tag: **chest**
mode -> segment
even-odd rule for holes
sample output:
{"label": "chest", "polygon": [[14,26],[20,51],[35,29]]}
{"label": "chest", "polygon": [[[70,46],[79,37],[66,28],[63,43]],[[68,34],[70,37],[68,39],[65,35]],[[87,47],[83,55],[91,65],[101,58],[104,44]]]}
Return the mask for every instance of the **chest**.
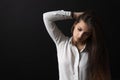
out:
{"label": "chest", "polygon": [[77,48],[73,46],[67,46],[59,48],[61,49],[59,53],[60,55],[61,53],[61,57],[59,59],[59,64],[62,65],[66,66],[66,67],[70,66],[74,68],[75,67],[82,67],[80,68],[84,67],[83,68],[87,66],[88,62],[88,53],[83,51],[84,52],[79,52]]}

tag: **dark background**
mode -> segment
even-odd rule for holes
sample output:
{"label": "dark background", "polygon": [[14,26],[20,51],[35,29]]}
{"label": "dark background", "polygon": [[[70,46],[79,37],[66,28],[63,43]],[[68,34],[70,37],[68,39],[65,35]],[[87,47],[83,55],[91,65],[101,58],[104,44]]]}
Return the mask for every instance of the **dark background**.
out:
{"label": "dark background", "polygon": [[[45,12],[53,10],[64,10],[79,11],[83,11],[87,9],[94,9],[102,19],[103,22],[106,41],[107,46],[110,54],[110,63],[112,78],[112,80],[120,80],[119,67],[119,44],[119,28],[118,30],[119,24],[119,3],[114,1],[106,0],[55,0],[0,0],[0,52],[0,80],[5,80],[9,79],[16,80],[58,80],[58,70],[57,61],[56,48],[53,42],[47,32],[44,25],[42,15]],[[66,21],[66,23],[64,22],[58,23],[58,24],[62,30],[66,35],[70,35],[69,33],[71,25],[72,25],[72,21]]]}

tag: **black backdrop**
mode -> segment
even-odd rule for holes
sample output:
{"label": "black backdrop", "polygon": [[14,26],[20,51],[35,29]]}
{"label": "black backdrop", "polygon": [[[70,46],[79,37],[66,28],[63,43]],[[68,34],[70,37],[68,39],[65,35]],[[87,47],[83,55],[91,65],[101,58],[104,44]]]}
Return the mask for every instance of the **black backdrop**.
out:
{"label": "black backdrop", "polygon": [[[42,15],[44,12],[54,10],[64,10],[79,11],[83,11],[87,9],[94,9],[99,14],[103,21],[106,40],[107,45],[110,53],[110,64],[112,76],[112,80],[119,80],[119,63],[119,47],[117,47],[119,39],[119,31],[118,26],[119,28],[119,22],[118,18],[119,14],[119,3],[114,1],[107,0],[70,0],[22,0],[1,0],[0,3],[1,3],[0,8],[0,47],[1,45],[0,52],[0,79],[3,80],[11,79],[14,80],[58,80],[58,70],[57,61],[56,48],[53,42],[47,32],[44,25]],[[57,24],[64,27],[60,27],[66,35],[69,35],[70,27],[72,24],[71,20],[65,23],[63,22]]]}

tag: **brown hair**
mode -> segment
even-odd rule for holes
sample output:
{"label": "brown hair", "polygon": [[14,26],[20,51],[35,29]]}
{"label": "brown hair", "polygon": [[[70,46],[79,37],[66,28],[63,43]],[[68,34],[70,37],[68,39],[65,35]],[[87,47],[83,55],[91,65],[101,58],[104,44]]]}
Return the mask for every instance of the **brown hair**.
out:
{"label": "brown hair", "polygon": [[105,46],[104,39],[103,31],[102,26],[100,19],[100,17],[98,20],[98,16],[97,18],[95,12],[91,10],[92,11],[88,10],[90,11],[85,11],[84,14],[82,14],[77,20],[76,18],[75,24],[74,22],[72,29],[71,27],[71,32],[73,32],[74,28],[75,25],[81,20],[83,20],[88,26],[89,27],[92,29],[92,33],[90,38],[87,39],[87,50],[89,54],[87,55],[89,55],[89,59],[88,64],[89,64],[88,71],[88,80],[111,80],[110,70],[109,61],[109,56]]}

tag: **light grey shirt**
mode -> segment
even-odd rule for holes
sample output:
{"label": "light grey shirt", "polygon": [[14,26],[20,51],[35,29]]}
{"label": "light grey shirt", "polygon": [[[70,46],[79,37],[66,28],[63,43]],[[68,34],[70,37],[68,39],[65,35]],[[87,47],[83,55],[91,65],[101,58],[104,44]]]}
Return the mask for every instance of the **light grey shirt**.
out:
{"label": "light grey shirt", "polygon": [[72,19],[71,15],[71,11],[59,10],[55,10],[57,11],[51,11],[43,13],[43,20],[46,28],[50,36],[54,42],[56,46],[57,52],[58,63],[59,75],[59,80],[86,80],[87,78],[87,74],[88,58],[88,53],[85,51],[84,50],[85,48],[79,52],[76,46],[73,45],[71,41],[72,41],[72,37],[70,37],[70,38],[64,35],[59,29],[55,23],[55,21],[59,20]]}

